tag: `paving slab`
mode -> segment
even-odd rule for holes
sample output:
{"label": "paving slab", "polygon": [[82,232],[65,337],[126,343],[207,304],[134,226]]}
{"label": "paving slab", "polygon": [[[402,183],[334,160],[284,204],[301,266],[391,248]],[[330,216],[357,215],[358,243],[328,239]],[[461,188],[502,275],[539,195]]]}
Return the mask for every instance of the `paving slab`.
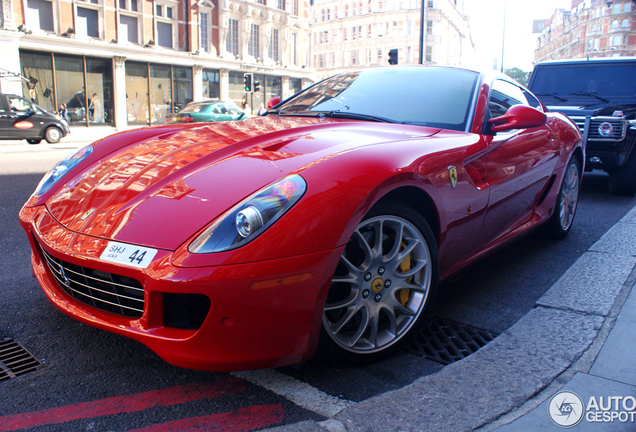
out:
{"label": "paving slab", "polygon": [[[573,392],[580,397],[585,409],[590,405],[592,396],[600,409],[594,409],[595,404],[585,413],[578,413],[583,415],[580,422],[575,426],[565,429],[552,421],[548,409],[552,396],[532,411],[508,425],[496,429],[497,432],[557,431],[570,430],[576,432],[635,432],[636,424],[631,418],[636,416],[636,411],[627,411],[622,408],[622,398],[630,397],[636,397],[636,387],[622,383],[582,373],[578,373],[561,389],[555,395],[564,391]],[[603,421],[603,412],[601,408],[611,408],[607,410],[611,419],[611,412],[615,412],[621,417],[610,421]],[[621,398],[618,404],[619,409],[615,410],[614,400],[610,405],[608,399],[612,397]],[[627,403],[627,408],[632,408],[632,403],[630,398]],[[635,413],[633,417],[629,412]],[[599,412],[600,416],[595,413]]]}
{"label": "paving slab", "polygon": [[610,334],[606,340],[589,373],[592,375],[609,379],[629,384],[636,386],[636,290],[632,290],[631,294],[627,298]]}
{"label": "paving slab", "polygon": [[[607,316],[614,303],[616,297],[626,281],[636,263],[636,257],[619,254],[613,254],[594,252],[586,252],[575,262],[553,286],[535,303],[540,306],[556,308],[601,316]],[[633,224],[621,224],[630,227],[636,233]]]}

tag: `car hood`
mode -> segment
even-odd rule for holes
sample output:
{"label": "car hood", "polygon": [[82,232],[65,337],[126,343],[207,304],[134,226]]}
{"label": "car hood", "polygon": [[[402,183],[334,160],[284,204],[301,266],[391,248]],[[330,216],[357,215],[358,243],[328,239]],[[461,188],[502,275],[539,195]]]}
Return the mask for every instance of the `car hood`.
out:
{"label": "car hood", "polygon": [[162,249],[174,250],[224,212],[256,191],[284,176],[358,147],[400,140],[419,138],[436,134],[440,129],[390,124],[310,118],[259,117],[240,122],[226,122],[180,130],[172,134],[165,134],[131,144],[99,160],[79,172],[45,203],[51,215],[67,229],[91,236]]}
{"label": "car hood", "polygon": [[636,101],[632,101],[629,103],[618,102],[604,103],[597,101],[579,104],[570,101],[557,104],[554,103],[547,105],[549,110],[552,111],[559,112],[568,116],[580,117],[589,116],[609,116],[607,117],[613,116],[616,111],[622,111],[624,116],[627,118],[632,119],[636,116]]}

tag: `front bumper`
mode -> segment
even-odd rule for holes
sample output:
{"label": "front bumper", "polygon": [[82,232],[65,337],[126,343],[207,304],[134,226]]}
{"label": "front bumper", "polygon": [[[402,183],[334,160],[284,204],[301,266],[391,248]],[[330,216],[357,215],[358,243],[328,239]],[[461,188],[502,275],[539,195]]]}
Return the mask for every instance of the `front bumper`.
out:
{"label": "front bumper", "polygon": [[[99,257],[109,241],[69,231],[57,223],[43,206],[23,208],[20,213],[21,224],[26,231],[32,248],[33,271],[46,296],[60,310],[81,322],[140,341],[169,363],[185,368],[215,371],[226,371],[275,367],[306,361],[314,355],[318,342],[323,308],[331,278],[342,252],[342,248],[273,260],[236,265],[184,268],[172,264],[172,252],[160,250],[147,268],[142,269],[101,261]],[[136,280],[143,286],[143,310],[140,317],[132,317],[95,307],[62,289],[44,255],[57,261],[80,267]],[[210,309],[195,329],[174,325],[174,300],[180,296],[207,296]]]}

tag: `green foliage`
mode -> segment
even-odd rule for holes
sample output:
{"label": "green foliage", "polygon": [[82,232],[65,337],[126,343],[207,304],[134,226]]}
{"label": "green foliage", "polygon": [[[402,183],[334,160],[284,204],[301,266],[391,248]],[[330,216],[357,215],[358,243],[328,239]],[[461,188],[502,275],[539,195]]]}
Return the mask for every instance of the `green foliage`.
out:
{"label": "green foliage", "polygon": [[504,70],[504,73],[515,80],[521,84],[525,86],[527,85],[529,75],[528,73],[521,70],[519,68],[513,67],[514,68]]}

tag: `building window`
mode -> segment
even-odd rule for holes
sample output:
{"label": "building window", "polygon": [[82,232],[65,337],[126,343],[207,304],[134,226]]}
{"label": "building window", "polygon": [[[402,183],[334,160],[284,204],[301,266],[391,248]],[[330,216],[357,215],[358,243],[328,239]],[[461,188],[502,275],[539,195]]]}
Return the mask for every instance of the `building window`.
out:
{"label": "building window", "polygon": [[236,56],[239,52],[238,26],[239,26],[238,20],[229,19],[228,26],[228,32],[226,40],[226,50]]}
{"label": "building window", "polygon": [[219,89],[220,85],[219,70],[213,69],[205,69],[202,71],[203,91],[203,98],[216,99],[220,97]]}
{"label": "building window", "polygon": [[260,26],[256,24],[251,24],[251,28],[249,40],[248,45],[248,54],[255,58],[259,58],[260,48]]}
{"label": "building window", "polygon": [[279,61],[279,29],[272,29],[270,43],[268,49],[268,54],[270,58],[277,62]]}
{"label": "building window", "polygon": [[433,0],[427,0],[427,8],[432,8],[434,7],[434,3]]}
{"label": "building window", "polygon": [[200,13],[200,27],[201,45],[201,49],[205,52],[210,52],[210,42],[209,37],[210,39],[209,24],[209,13]]}
{"label": "building window", "polygon": [[611,23],[611,28],[614,29],[618,28],[618,20],[613,20]]}
{"label": "building window", "polygon": [[334,19],[338,19],[338,9],[336,5],[334,8]]}
{"label": "building window", "polygon": [[631,12],[631,2],[627,2],[623,4],[623,13],[627,13]]}
{"label": "building window", "polygon": [[176,9],[172,4],[164,3],[157,3],[155,6],[155,12],[157,20],[156,29],[157,44],[162,47],[174,49],[175,45],[174,41],[175,37],[174,31],[176,27]]}
{"label": "building window", "polygon": [[330,21],[331,19],[330,14],[331,16],[330,10],[328,7],[327,12],[327,21]]}
{"label": "building window", "polygon": [[53,17],[53,6],[51,1],[43,0],[27,0],[26,5],[27,7],[25,13],[26,23],[27,27],[41,30],[51,32],[55,31]]}
{"label": "building window", "polygon": [[628,19],[624,19],[621,23],[621,27],[624,28],[628,28],[629,26],[629,21]]}
{"label": "building window", "polygon": [[173,27],[171,23],[161,22],[157,22],[157,34],[158,42],[157,40],[158,45],[167,48],[173,48]]}
{"label": "building window", "polygon": [[276,0],[276,8],[282,10],[284,10],[284,0]]}
{"label": "building window", "polygon": [[344,17],[347,18],[348,16],[349,11],[349,7],[350,6],[346,5],[344,7]]}
{"label": "building window", "polygon": [[297,35],[296,33],[292,33],[292,44],[291,48],[292,58],[292,65],[296,65],[298,64],[297,59]]}
{"label": "building window", "polygon": [[325,43],[329,43],[329,31],[326,31],[324,32],[325,36]]}
{"label": "building window", "polygon": [[623,39],[622,35],[617,35],[612,38],[612,45],[614,46],[618,46],[622,45],[622,39]]}
{"label": "building window", "polygon": [[298,14],[298,0],[292,0],[292,14],[297,16]]}
{"label": "building window", "polygon": [[357,36],[356,28],[354,25],[352,28],[352,40],[356,40]]}
{"label": "building window", "polygon": [[431,20],[427,20],[426,34],[428,35],[432,35],[433,33],[433,21]]}
{"label": "building window", "polygon": [[382,50],[383,49],[379,48],[377,50],[377,57],[376,62],[377,64],[381,64],[382,62]]}
{"label": "building window", "polygon": [[122,9],[135,12],[138,12],[138,0],[119,0],[119,9]]}
{"label": "building window", "polygon": [[426,61],[428,62],[432,62],[432,47],[430,46],[426,46]]}
{"label": "building window", "polygon": [[124,15],[120,15],[120,30],[119,37],[123,40],[131,43],[138,44],[139,42],[138,33],[139,35],[138,25],[138,21],[137,17],[130,16]]}
{"label": "building window", "polygon": [[617,3],[613,5],[613,9],[612,13],[614,14],[618,14],[621,13],[621,8],[622,4],[621,3]]}
{"label": "building window", "polygon": [[343,41],[347,41],[348,39],[347,33],[347,29],[345,29],[347,28],[343,29]]}
{"label": "building window", "polygon": [[97,10],[80,7],[78,5],[77,10],[77,18],[75,23],[76,27],[75,31],[77,34],[94,38],[99,38],[99,13]]}
{"label": "building window", "polygon": [[326,11],[327,10],[323,9],[321,11],[321,20],[323,23],[326,19]]}

